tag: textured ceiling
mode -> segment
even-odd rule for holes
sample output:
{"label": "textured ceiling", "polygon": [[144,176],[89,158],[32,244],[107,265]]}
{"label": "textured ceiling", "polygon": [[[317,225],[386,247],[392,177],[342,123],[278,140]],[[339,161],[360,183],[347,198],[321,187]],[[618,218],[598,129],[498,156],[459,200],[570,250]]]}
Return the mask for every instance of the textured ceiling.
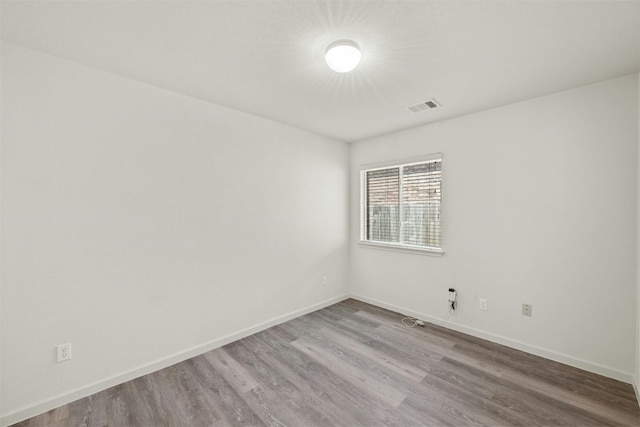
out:
{"label": "textured ceiling", "polygon": [[[150,84],[347,141],[354,141],[467,113],[478,111],[634,72],[640,71],[640,1],[470,1],[260,1],[159,1],[1,2],[2,39]],[[363,61],[356,70],[342,75],[331,71],[322,60],[326,46],[334,40],[347,38],[356,41],[362,47]],[[443,105],[440,109],[411,114],[406,107],[434,97]]]}

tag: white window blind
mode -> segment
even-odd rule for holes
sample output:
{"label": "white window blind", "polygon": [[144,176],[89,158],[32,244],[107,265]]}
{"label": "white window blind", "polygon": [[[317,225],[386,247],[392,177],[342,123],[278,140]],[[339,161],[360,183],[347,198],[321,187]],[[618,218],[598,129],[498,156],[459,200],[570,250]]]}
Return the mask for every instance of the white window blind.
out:
{"label": "white window blind", "polygon": [[367,172],[367,240],[389,242],[398,242],[400,229],[399,218],[399,168],[393,168]]}
{"label": "white window blind", "polygon": [[441,157],[433,160],[396,165],[388,167],[365,170],[362,172],[363,210],[363,225],[362,240],[366,242],[439,251],[442,245],[441,202],[442,164]]}

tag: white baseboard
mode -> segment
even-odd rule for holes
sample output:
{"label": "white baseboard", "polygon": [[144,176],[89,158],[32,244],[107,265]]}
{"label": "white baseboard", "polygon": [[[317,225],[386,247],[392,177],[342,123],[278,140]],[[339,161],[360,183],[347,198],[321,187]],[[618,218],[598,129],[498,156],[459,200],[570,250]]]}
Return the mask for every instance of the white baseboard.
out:
{"label": "white baseboard", "polygon": [[640,373],[639,373],[634,377],[633,388],[634,386],[635,395],[639,405],[640,405]]}
{"label": "white baseboard", "polygon": [[0,426],[5,427],[90,395],[170,366],[220,347],[276,325],[326,307],[349,298],[349,295],[343,295],[276,317],[256,325],[205,343],[166,357],[161,358],[144,365],[104,379],[89,385],[72,390],[59,395],[21,408],[2,415],[0,419]]}
{"label": "white baseboard", "polygon": [[351,298],[383,308],[426,321],[439,323],[440,326],[480,338],[552,360],[614,379],[636,386],[636,395],[638,398],[638,392],[637,383],[634,375],[629,373],[571,356],[494,334],[453,322],[431,316],[381,301],[360,295],[354,294],[350,294]]}

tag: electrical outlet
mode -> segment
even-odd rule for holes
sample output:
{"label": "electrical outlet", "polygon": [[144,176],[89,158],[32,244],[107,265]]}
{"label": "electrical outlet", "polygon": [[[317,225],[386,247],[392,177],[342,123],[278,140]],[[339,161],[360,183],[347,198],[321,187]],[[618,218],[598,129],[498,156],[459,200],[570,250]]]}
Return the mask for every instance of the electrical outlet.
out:
{"label": "electrical outlet", "polygon": [[328,278],[327,276],[323,276],[322,281],[322,286],[325,287],[328,285]]}
{"label": "electrical outlet", "polygon": [[61,362],[72,359],[71,348],[71,343],[65,343],[67,344],[62,344],[57,346],[57,362]]}
{"label": "electrical outlet", "polygon": [[489,310],[488,309],[488,303],[487,299],[482,298],[480,299],[479,300],[479,309],[485,311]]}
{"label": "electrical outlet", "polygon": [[523,303],[522,306],[522,315],[525,316],[531,317],[532,315],[532,305]]}

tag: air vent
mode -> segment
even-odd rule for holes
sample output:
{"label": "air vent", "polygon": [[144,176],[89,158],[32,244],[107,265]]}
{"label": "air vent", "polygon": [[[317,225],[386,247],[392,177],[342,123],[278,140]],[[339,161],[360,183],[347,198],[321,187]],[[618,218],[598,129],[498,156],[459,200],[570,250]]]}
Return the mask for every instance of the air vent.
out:
{"label": "air vent", "polygon": [[407,108],[412,112],[416,113],[418,112],[427,110],[437,108],[441,106],[436,100],[432,98],[432,99],[426,101],[409,107]]}

